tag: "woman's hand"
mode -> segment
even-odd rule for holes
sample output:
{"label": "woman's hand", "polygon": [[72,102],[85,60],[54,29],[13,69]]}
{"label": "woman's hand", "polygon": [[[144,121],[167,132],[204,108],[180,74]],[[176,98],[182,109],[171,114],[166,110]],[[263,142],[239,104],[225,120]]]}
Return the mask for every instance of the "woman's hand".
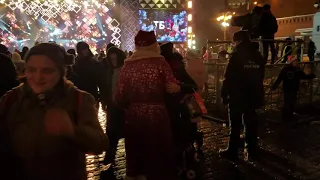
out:
{"label": "woman's hand", "polygon": [[59,109],[48,109],[45,114],[45,123],[44,121],[46,133],[56,136],[63,135],[71,136],[75,135],[75,129],[73,124],[69,116],[65,110]]}
{"label": "woman's hand", "polygon": [[167,84],[166,87],[167,92],[171,94],[180,92],[181,88],[180,86],[174,83],[171,82]]}

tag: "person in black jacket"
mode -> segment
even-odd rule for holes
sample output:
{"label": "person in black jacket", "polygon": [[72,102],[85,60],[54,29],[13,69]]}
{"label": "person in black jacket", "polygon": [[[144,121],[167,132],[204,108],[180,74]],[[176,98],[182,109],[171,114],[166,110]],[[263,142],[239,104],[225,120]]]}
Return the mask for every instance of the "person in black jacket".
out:
{"label": "person in black jacket", "polygon": [[236,48],[232,54],[225,73],[225,78],[221,90],[223,103],[229,107],[229,113],[230,127],[231,129],[228,149],[220,149],[220,155],[234,161],[238,160],[238,147],[240,140],[240,132],[243,119],[245,128],[245,136],[246,146],[249,156],[253,158],[257,155],[258,150],[257,133],[257,128],[256,109],[262,107],[264,104],[264,89],[263,85],[264,73],[264,67],[266,63],[260,53],[251,43],[247,31],[239,31],[234,34],[233,40],[236,44]]}
{"label": "person in black jacket", "polygon": [[5,46],[1,44],[0,45],[0,78],[1,76],[0,85],[0,98],[8,91],[15,87],[19,85],[18,76],[16,69],[13,63],[9,57],[10,56],[6,56],[9,54],[8,48]]}
{"label": "person in black jacket", "polygon": [[[197,124],[191,123],[191,118],[188,109],[183,101],[185,96],[193,94],[198,88],[196,83],[190,76],[187,72],[184,65],[183,61],[183,57],[178,53],[173,52],[173,43],[166,43],[161,45],[161,55],[163,55],[170,66],[176,79],[180,82],[179,85],[181,87],[181,91],[177,94],[173,95],[168,94],[166,98],[166,103],[167,107],[172,123],[173,135],[174,143],[178,150],[177,154],[177,158],[181,157],[181,151],[185,150],[186,147],[191,144],[196,140]],[[177,166],[182,166],[182,159],[177,159]]]}
{"label": "person in black jacket", "polygon": [[118,80],[122,66],[124,65],[124,61],[126,57],[123,51],[114,46],[108,48],[106,58],[102,59],[101,65],[103,76],[103,81],[100,88],[101,92],[100,96],[102,105],[107,111],[107,127],[106,131],[109,138],[109,149],[107,150],[107,154],[105,160],[106,164],[114,161],[115,155],[117,148],[118,142],[121,137],[123,137],[124,119],[125,114],[124,110],[116,106],[113,100],[113,95],[118,83]]}
{"label": "person in black jacket", "polygon": [[76,48],[78,56],[76,59],[75,66],[74,64],[73,68],[76,78],[74,79],[74,83],[79,89],[87,92],[94,96],[98,103],[99,98],[98,89],[100,85],[101,78],[101,74],[99,64],[94,58],[93,54],[89,48],[88,44],[84,42],[79,42]]}
{"label": "person in black jacket", "polygon": [[302,79],[311,79],[315,78],[315,74],[310,74],[308,75],[303,72],[299,67],[297,67],[298,62],[298,58],[295,56],[290,56],[289,61],[290,65],[287,66],[282,69],[277,79],[273,85],[271,89],[272,90],[276,90],[282,81],[283,83],[284,107],[283,106],[282,116],[283,122],[291,122],[294,120],[293,117],[294,108],[296,104],[298,91],[299,91],[300,81]]}
{"label": "person in black jacket", "polygon": [[310,39],[310,41],[308,45],[308,55],[310,62],[313,62],[315,57],[315,53],[317,49],[314,42]]}
{"label": "person in black jacket", "polygon": [[274,15],[272,14],[270,5],[267,4],[263,6],[263,12],[260,20],[260,24],[259,27],[262,38],[263,39],[267,39],[270,41],[263,41],[263,54],[266,62],[268,60],[269,52],[269,48],[270,46],[271,54],[271,63],[274,64],[276,57],[277,57],[276,52],[274,40],[274,35],[278,30],[278,26],[277,21]]}

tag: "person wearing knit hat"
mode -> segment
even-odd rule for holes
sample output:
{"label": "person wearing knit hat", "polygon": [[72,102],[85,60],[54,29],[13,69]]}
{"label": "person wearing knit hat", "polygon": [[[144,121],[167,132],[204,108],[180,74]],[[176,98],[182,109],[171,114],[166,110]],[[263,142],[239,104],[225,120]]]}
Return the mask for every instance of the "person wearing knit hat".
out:
{"label": "person wearing knit hat", "polygon": [[288,65],[285,66],[281,71],[277,79],[273,85],[272,84],[271,91],[272,91],[276,90],[279,86],[282,81],[283,94],[284,102],[284,106],[282,110],[282,118],[283,122],[292,122],[295,120],[293,115],[295,106],[297,101],[297,97],[299,90],[300,83],[301,79],[312,79],[316,77],[313,73],[309,74],[307,74],[299,67],[298,66],[298,60],[297,56],[293,55],[295,56],[288,56],[287,61]]}
{"label": "person wearing knit hat", "polygon": [[143,31],[139,31],[135,38],[135,50],[130,58],[126,59],[121,71],[117,87],[114,96],[115,103],[126,110],[125,121],[126,122],[125,133],[127,166],[126,171],[127,176],[126,179],[133,179],[137,178],[146,179],[164,179],[169,180],[176,179],[173,164],[173,145],[171,121],[166,107],[165,96],[169,93],[176,93],[180,91],[180,87],[174,77],[169,65],[160,54],[159,44],[157,43],[154,31],[149,32]]}
{"label": "person wearing knit hat", "polygon": [[[95,100],[92,95],[77,88],[69,81],[64,78],[66,65],[73,63],[73,55],[67,54],[63,47],[52,43],[40,43],[30,49],[25,58],[26,64],[26,81],[7,93],[0,101],[0,108],[1,112],[6,112],[2,122],[12,122],[1,124],[0,135],[1,133],[1,143],[8,142],[10,150],[2,150],[8,146],[1,144],[1,159],[7,156],[7,160],[9,164],[5,163],[14,174],[9,173],[10,177],[1,177],[5,179],[69,179],[86,180],[85,154],[99,154],[103,151],[108,148],[108,140],[101,127],[98,120],[95,104]],[[7,172],[3,173],[2,165],[0,169],[2,175],[6,176]],[[11,175],[17,175],[23,178],[12,178]]]}

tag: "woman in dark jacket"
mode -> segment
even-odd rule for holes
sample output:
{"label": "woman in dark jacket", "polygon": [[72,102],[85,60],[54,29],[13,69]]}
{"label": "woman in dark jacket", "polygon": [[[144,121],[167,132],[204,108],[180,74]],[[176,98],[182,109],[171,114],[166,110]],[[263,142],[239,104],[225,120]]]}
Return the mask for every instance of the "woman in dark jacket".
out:
{"label": "woman in dark jacket", "polygon": [[104,58],[101,66],[103,75],[103,82],[101,83],[100,94],[101,102],[103,106],[107,111],[107,127],[106,131],[110,138],[110,146],[107,152],[106,160],[105,158],[106,163],[112,162],[114,159],[119,139],[123,136],[124,118],[123,120],[124,111],[116,106],[113,100],[113,95],[116,88],[118,84],[118,80],[121,69],[124,63],[125,57],[125,53],[121,50],[114,46],[108,49],[107,52],[106,58]]}
{"label": "woman in dark jacket", "polygon": [[191,143],[192,143],[195,138],[195,134],[197,130],[196,124],[192,124],[188,109],[186,105],[183,101],[184,97],[188,95],[192,94],[197,91],[197,85],[187,72],[184,65],[183,58],[179,53],[173,53],[173,43],[167,43],[162,45],[161,46],[161,53],[169,63],[175,77],[180,83],[181,91],[173,96],[168,94],[166,102],[167,102],[167,106],[172,123],[174,142],[179,151],[183,149]]}

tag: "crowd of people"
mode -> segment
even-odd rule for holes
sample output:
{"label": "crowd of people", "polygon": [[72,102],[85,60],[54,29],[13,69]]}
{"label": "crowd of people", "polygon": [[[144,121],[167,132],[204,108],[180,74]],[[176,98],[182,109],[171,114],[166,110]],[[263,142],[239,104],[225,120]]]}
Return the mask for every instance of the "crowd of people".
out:
{"label": "crowd of people", "polygon": [[[0,45],[0,72],[2,78],[0,82],[0,155],[2,162],[0,166],[1,175],[4,179],[47,180],[86,180],[85,154],[99,154],[106,150],[106,154],[103,164],[114,164],[119,138],[125,138],[126,160],[126,179],[131,180],[174,180],[186,170],[185,159],[186,149],[195,149],[194,143],[198,144],[197,151],[201,151],[201,133],[198,132],[196,119],[202,115],[195,117],[191,114],[188,100],[195,94],[201,95],[206,79],[205,67],[200,54],[193,50],[188,51],[184,56],[175,51],[172,43],[158,44],[154,32],[139,31],[135,37],[135,51],[128,54],[112,44],[108,44],[107,49],[95,56],[86,42],[79,42],[74,49],[67,50],[54,43],[38,43],[29,49],[25,47],[21,52],[10,53],[5,45]],[[235,46],[231,53],[221,50],[221,57],[230,54],[230,59],[227,66],[221,91],[222,102],[228,106],[231,132],[228,148],[220,150],[220,155],[233,161],[237,161],[242,119],[245,127],[245,138],[248,158],[254,159],[259,155],[256,110],[264,105],[264,69],[268,59],[262,56],[255,44],[250,41],[250,32],[242,30],[235,33],[233,39]],[[285,97],[284,120],[291,120],[300,79],[312,79],[315,75],[306,75],[296,65],[297,57],[288,56],[290,65],[282,70],[272,89],[276,89],[283,80]],[[97,109],[100,103],[107,115],[106,135],[98,120]],[[265,7],[266,13],[271,8]],[[266,34],[270,39],[272,34]],[[264,49],[271,44],[267,43]]]}
{"label": "crowd of people", "polygon": [[[127,179],[175,179],[177,175],[177,168],[183,169],[183,152],[186,147],[192,145],[197,139],[197,123],[192,123],[191,118],[185,99],[198,91],[200,94],[205,82],[205,68],[195,51],[186,52],[186,58],[174,51],[172,43],[159,44],[156,40],[154,32],[139,31],[135,39],[135,51],[129,56],[123,51],[112,44],[107,45],[105,57],[99,59],[95,57],[86,42],[79,42],[75,49],[66,50],[62,47],[54,43],[38,43],[29,49],[25,47],[22,52],[16,52],[10,53],[4,45],[0,45],[1,69],[0,73],[4,77],[0,80],[1,88],[0,114],[1,118],[0,132],[1,156],[3,160],[0,167],[2,176],[8,179],[48,179],[57,180],[86,179],[85,160],[85,154],[97,154],[107,151],[104,163],[114,163],[118,140],[124,136],[126,145],[127,171]],[[100,103],[107,114],[107,127],[105,135],[98,121],[97,108]]]}

